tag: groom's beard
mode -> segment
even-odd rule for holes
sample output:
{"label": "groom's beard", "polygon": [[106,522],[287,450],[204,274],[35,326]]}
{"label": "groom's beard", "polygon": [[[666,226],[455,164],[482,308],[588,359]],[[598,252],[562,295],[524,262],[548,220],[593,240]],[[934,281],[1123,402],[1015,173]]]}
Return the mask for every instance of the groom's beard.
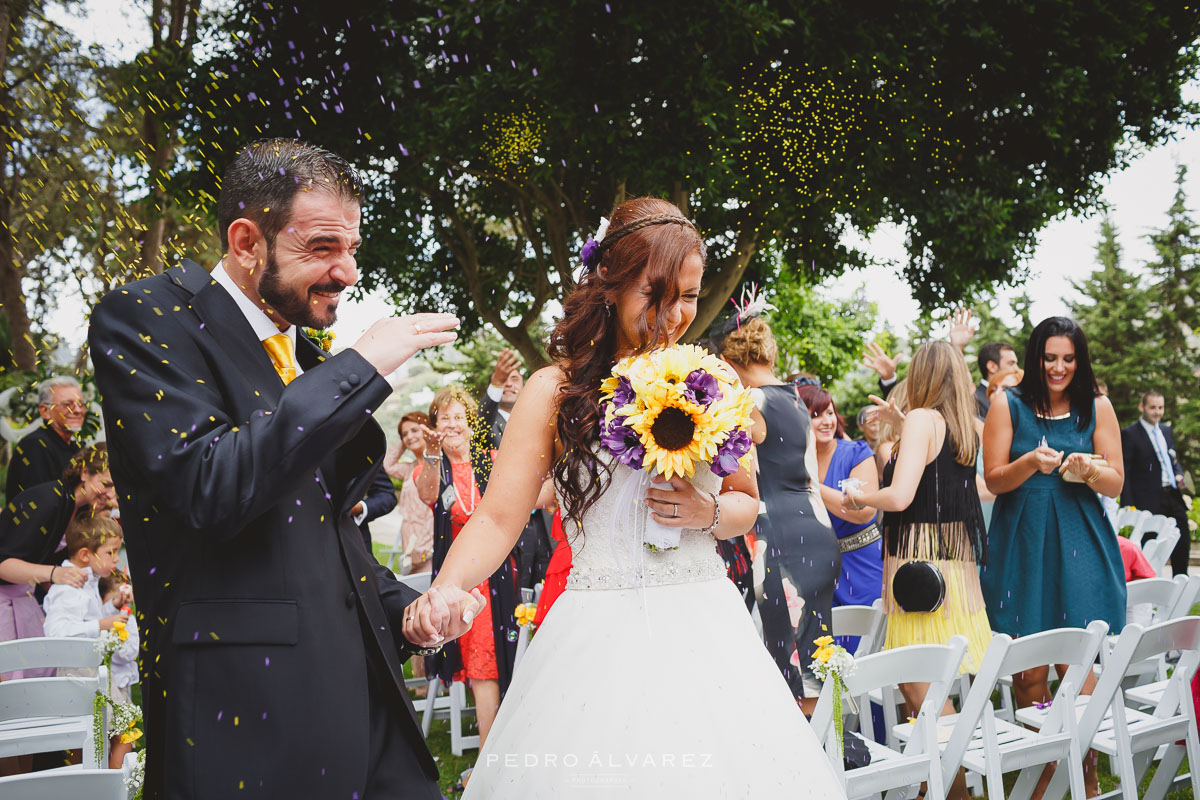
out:
{"label": "groom's beard", "polygon": [[284,285],[281,280],[280,271],[272,246],[268,248],[267,262],[258,289],[260,297],[286,321],[291,324],[320,329],[328,328],[337,320],[336,307],[332,308],[327,315],[321,315],[310,301],[309,293],[313,291],[326,292],[341,292],[346,287],[335,283],[316,285],[300,290]]}

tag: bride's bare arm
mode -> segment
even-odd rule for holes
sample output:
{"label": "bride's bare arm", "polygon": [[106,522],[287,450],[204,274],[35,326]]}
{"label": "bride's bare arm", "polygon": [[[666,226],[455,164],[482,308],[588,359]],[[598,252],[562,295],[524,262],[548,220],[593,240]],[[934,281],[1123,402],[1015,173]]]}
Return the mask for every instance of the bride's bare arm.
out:
{"label": "bride's bare arm", "polygon": [[554,463],[556,394],[562,379],[562,372],[556,367],[547,367],[535,373],[522,390],[508,422],[486,491],[479,505],[455,540],[434,582],[434,587],[450,584],[466,589],[476,586],[493,573],[512,550],[538,500],[539,492]]}

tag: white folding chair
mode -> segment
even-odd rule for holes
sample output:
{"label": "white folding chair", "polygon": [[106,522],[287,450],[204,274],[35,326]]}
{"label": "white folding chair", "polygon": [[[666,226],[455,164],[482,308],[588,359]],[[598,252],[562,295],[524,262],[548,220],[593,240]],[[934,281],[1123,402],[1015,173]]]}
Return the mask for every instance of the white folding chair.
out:
{"label": "white folding chair", "polygon": [[877,652],[882,648],[885,617],[882,608],[882,600],[877,598],[871,606],[857,605],[834,606],[832,610],[831,629],[837,637],[859,637],[858,645],[853,655],[857,659]]}
{"label": "white folding chair", "polygon": [[77,798],[89,800],[128,800],[131,795],[126,783],[133,771],[136,758],[134,752],[125,756],[121,770],[107,769],[85,769],[77,767],[70,767],[0,778],[0,796],[8,800],[61,800],[65,798]]}
{"label": "white folding chair", "polygon": [[[835,606],[832,611],[831,629],[836,636],[859,637],[859,642],[853,655],[857,659],[878,652],[883,645],[886,619],[882,607],[882,600],[877,598],[871,606],[857,605]],[[849,729],[856,730],[872,740],[877,740],[872,720],[872,702],[881,708],[885,699],[895,703],[895,695],[884,690],[876,690],[870,694],[855,698],[859,711],[858,719],[853,719]],[[881,744],[887,744],[885,736]]]}
{"label": "white folding chair", "polygon": [[[107,757],[108,736],[100,736],[101,762],[97,761],[93,708],[96,693],[101,685],[107,685],[107,669],[100,665],[97,677],[65,677],[20,679],[0,682],[0,757],[82,748],[83,766],[88,769],[99,768]],[[101,729],[107,730],[108,716],[106,709],[102,716]]]}
{"label": "white folding chair", "polygon": [[930,683],[929,689],[913,726],[914,735],[903,749],[898,751],[872,741],[863,740],[871,755],[871,762],[867,766],[847,771],[844,767],[833,719],[833,681],[825,683],[812,718],[813,730],[822,742],[845,789],[847,798],[857,798],[887,792],[887,800],[897,797],[898,790],[926,782],[928,800],[942,800],[945,795],[945,785],[939,759],[936,722],[957,673],[967,646],[966,637],[954,636],[948,645],[914,645],[887,650],[856,660],[855,672],[845,680],[849,695],[856,697],[868,694],[871,690],[900,683]]}
{"label": "white folding chair", "polygon": [[420,593],[428,592],[431,585],[432,579],[432,571],[426,571],[424,572],[400,576],[399,575],[398,580],[410,588]]}
{"label": "white folding chair", "polygon": [[1129,540],[1140,547],[1142,543],[1142,538],[1145,532],[1145,526],[1153,515],[1150,511],[1130,508],[1123,508],[1118,511],[1118,519],[1121,524],[1118,533],[1126,526],[1131,526],[1132,530],[1129,535]]}
{"label": "white folding chair", "polygon": [[422,715],[422,728],[424,736],[428,738],[434,718],[449,719],[451,731],[451,751],[460,757],[466,749],[476,749],[480,747],[480,738],[478,734],[468,736],[464,734],[464,717],[475,717],[475,707],[467,704],[465,683],[454,680],[449,687],[446,698],[440,695],[445,684],[439,679],[435,677],[429,681],[428,690]]}
{"label": "white folding chair", "polygon": [[1172,552],[1180,537],[1178,527],[1174,520],[1156,515],[1152,519],[1152,523],[1158,524],[1155,538],[1148,540],[1143,539],[1143,554],[1157,575],[1163,575]]}
{"label": "white folding chair", "polygon": [[391,545],[381,548],[380,555],[386,557],[384,564],[388,569],[398,576],[407,571],[407,567],[411,567],[411,560],[407,556],[409,555],[403,545],[403,513],[397,508],[390,514],[397,517],[395,538]]}
{"label": "white folding chair", "polygon": [[[1002,633],[994,637],[960,713],[940,720],[941,725],[954,727],[941,750],[942,769],[946,782],[952,780],[960,766],[986,778],[988,800],[1005,800],[1003,773],[1022,770],[1011,797],[1025,799],[1031,795],[1044,764],[1059,762],[1059,771],[1067,774],[1074,800],[1085,800],[1082,767],[1083,751],[1075,734],[1077,687],[1081,687],[1103,644],[1108,624],[1096,620],[1086,629],[1072,628],[1052,630],[1014,639]],[[1000,676],[1052,664],[1069,664],[1038,731],[998,718],[990,700]],[[911,725],[901,725],[896,727],[896,737],[907,741],[913,734]]]}
{"label": "white folding chair", "polygon": [[[521,626],[518,636],[517,646],[514,661],[513,671],[515,672],[517,666],[522,660],[531,641],[532,630],[530,625]],[[532,594],[532,602],[536,605],[540,600],[540,596],[544,584],[540,582],[533,587]],[[529,596],[525,593],[529,590],[522,589],[523,596]]]}
{"label": "white folding chair", "polygon": [[103,661],[95,639],[64,637],[31,637],[0,642],[0,674],[29,669],[56,668],[86,669],[98,667]]}
{"label": "white folding chair", "polygon": [[[1200,741],[1190,685],[1200,661],[1200,617],[1184,617],[1161,623],[1144,630],[1136,624],[1127,626],[1106,665],[1096,692],[1111,690],[1113,696],[1109,709],[1089,708],[1080,716],[1079,735],[1085,746],[1108,755],[1121,787],[1101,797],[1121,796],[1126,800],[1137,800],[1139,786],[1153,760],[1161,762],[1145,794],[1145,800],[1161,800],[1175,782],[1190,781],[1193,795],[1200,798]],[[1181,658],[1168,679],[1126,690],[1122,689],[1127,670],[1172,650],[1182,651]],[[1062,797],[1062,788],[1056,775],[1045,796],[1048,800]],[[1175,778],[1185,752],[1189,760],[1190,774]],[[1030,724],[1038,724],[1037,716],[1023,711],[1018,715]],[[1128,707],[1128,704],[1146,706],[1148,711]]]}

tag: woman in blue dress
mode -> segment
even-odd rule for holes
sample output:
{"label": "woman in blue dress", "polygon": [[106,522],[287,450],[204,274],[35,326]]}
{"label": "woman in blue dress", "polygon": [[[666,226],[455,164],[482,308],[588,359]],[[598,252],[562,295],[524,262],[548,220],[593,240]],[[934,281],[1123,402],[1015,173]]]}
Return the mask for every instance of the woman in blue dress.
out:
{"label": "woman in blue dress", "polygon": [[874,509],[853,510],[842,508],[840,481],[856,477],[862,482],[861,491],[871,491],[878,487],[878,476],[872,448],[865,441],[853,441],[845,437],[845,430],[829,391],[816,384],[798,385],[796,390],[812,414],[812,431],[815,442],[822,498],[829,512],[833,530],[838,539],[842,557],[842,569],[834,590],[834,605],[870,605],[881,596],[883,566],[880,535]]}
{"label": "woman in blue dress", "polygon": [[[1119,424],[1110,401],[1100,396],[1089,358],[1086,335],[1074,320],[1052,316],[1033,329],[1026,350],[1024,375],[1019,385],[992,400],[984,430],[984,463],[987,486],[997,495],[988,536],[989,562],[979,575],[993,630],[1017,636],[1063,627],[1085,627],[1096,618],[1108,622],[1111,634],[1120,632],[1125,619],[1126,596],[1123,563],[1114,531],[1108,522],[1096,493],[1116,497],[1124,484]],[[1013,676],[1018,707],[1050,700],[1046,667]],[[1089,757],[1084,771],[1090,797],[1096,789],[1093,760]],[[1081,690],[1090,694],[1095,682],[1091,678]]]}

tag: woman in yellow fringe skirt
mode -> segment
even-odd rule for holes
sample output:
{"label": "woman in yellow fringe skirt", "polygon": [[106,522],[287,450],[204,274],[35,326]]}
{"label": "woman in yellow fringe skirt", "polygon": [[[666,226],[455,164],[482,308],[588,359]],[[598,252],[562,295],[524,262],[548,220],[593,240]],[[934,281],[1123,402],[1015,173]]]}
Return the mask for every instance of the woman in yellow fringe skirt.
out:
{"label": "woman in yellow fringe skirt", "polygon": [[[907,381],[907,414],[880,400],[883,415],[902,425],[899,445],[884,469],[881,489],[869,492],[847,490],[843,499],[848,510],[871,506],[884,512],[881,526],[884,546],[883,605],[888,617],[885,649],[914,644],[946,644],[953,635],[965,635],[969,645],[960,672],[976,673],[992,636],[978,577],[978,565],[984,562],[985,534],[982,512],[975,480],[975,462],[979,444],[974,425],[975,403],[970,379],[961,354],[948,342],[938,341],[925,344],[913,358]],[[928,690],[928,684],[899,684],[911,713],[919,709]],[[954,783],[950,797],[967,797],[962,778]],[[955,713],[948,701],[943,714]]]}

